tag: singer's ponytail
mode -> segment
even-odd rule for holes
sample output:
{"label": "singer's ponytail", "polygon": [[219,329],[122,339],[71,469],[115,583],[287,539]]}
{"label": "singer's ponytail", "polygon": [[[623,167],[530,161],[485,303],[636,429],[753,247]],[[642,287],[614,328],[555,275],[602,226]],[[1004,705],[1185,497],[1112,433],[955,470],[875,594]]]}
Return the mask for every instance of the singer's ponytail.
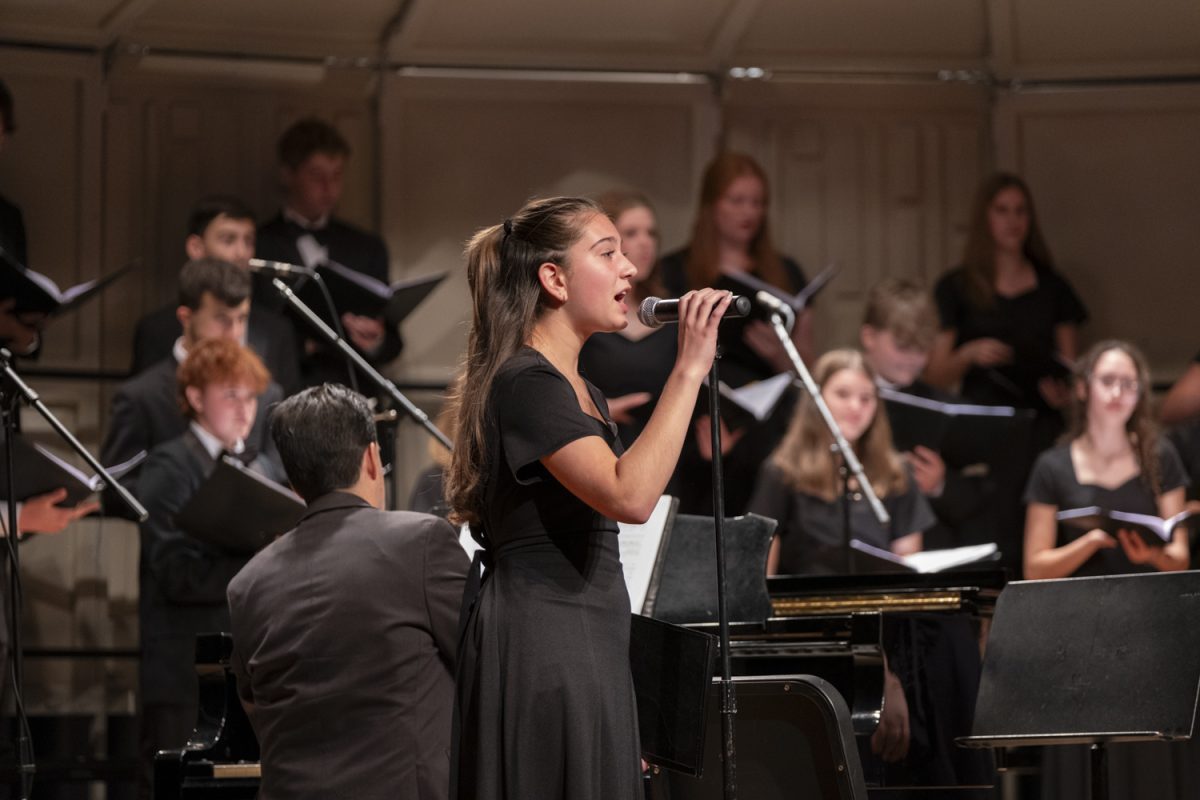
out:
{"label": "singer's ponytail", "polygon": [[569,269],[564,256],[582,233],[585,223],[601,211],[593,202],[580,198],[551,198],[529,201],[511,220],[477,231],[466,247],[467,275],[473,311],[466,355],[458,387],[450,398],[458,424],[453,456],[446,480],[446,494],[455,522],[479,522],[482,505],[481,489],[491,454],[487,452],[486,431],[488,400],[496,373],[528,340],[536,321],[546,306],[537,271],[544,262],[555,262]]}

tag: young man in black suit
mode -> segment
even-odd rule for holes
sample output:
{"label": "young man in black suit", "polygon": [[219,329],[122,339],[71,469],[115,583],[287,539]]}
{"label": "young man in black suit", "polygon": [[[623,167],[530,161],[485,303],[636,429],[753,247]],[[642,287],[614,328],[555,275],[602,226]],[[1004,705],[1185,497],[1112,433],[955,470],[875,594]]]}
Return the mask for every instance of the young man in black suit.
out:
{"label": "young man in black suit", "polygon": [[262,780],[259,798],[326,797],[441,799],[448,795],[450,738],[458,615],[468,563],[455,531],[445,520],[420,513],[383,511],[384,477],[371,413],[363,397],[342,386],[329,384],[308,389],[278,405],[270,426],[292,486],[309,504],[298,526],[258,553],[228,586],[234,645],[232,664],[240,692],[261,746]]}
{"label": "young man in black suit", "polygon": [[[113,398],[109,420],[109,429],[101,449],[101,462],[107,465],[118,464],[156,445],[180,436],[189,427],[177,401],[176,371],[190,351],[202,341],[218,338],[239,342],[245,341],[247,323],[250,313],[250,275],[244,270],[227,262],[210,259],[199,259],[186,263],[180,273],[180,300],[177,312],[182,334],[172,341],[171,354],[120,386]],[[264,392],[253,427],[247,438],[247,446],[256,452],[264,452],[273,457],[267,434],[266,417],[269,405],[283,398],[283,390],[272,381]],[[123,513],[116,504],[105,503],[113,513]],[[275,466],[273,477],[282,478],[282,467]]]}
{"label": "young man in black suit", "polygon": [[[279,171],[286,193],[282,212],[259,227],[256,252],[261,258],[314,267],[331,260],[386,284],[390,282],[387,248],[380,237],[339,220],[334,214],[342,192],[344,169],[351,152],[347,142],[336,129],[318,118],[301,119],[286,130],[278,142]],[[364,315],[342,308],[340,317],[347,339],[373,365],[387,364],[399,355],[403,346],[398,330],[379,316]],[[347,381],[344,358],[319,347],[305,362],[305,382],[312,386],[324,380]],[[269,300],[276,308],[282,301],[274,295]],[[311,333],[306,327],[299,332],[302,339]]]}
{"label": "young man in black suit", "polygon": [[[190,214],[184,248],[189,260],[216,259],[228,262],[249,271],[249,260],[255,253],[255,221],[253,212],[237,198],[226,196],[209,196],[200,200]],[[270,298],[264,303],[253,303],[246,333],[246,344],[261,357],[277,383],[289,394],[300,389],[300,354],[294,326],[280,314],[270,309]],[[145,315],[136,324],[131,372],[137,375],[171,354],[172,345],[182,332],[177,312],[177,304],[169,304]],[[275,295],[273,287],[263,286],[263,291]]]}
{"label": "young man in black suit", "polygon": [[224,595],[229,581],[248,559],[189,535],[177,527],[175,516],[200,487],[222,453],[234,454],[257,472],[269,474],[269,465],[249,452],[245,443],[270,378],[260,359],[249,349],[229,339],[213,338],[195,344],[179,368],[174,397],[187,412],[183,433],[153,448],[138,479],[137,493],[150,515],[140,526],[141,538],[139,609],[141,656],[139,680],[142,711],[143,796],[148,796],[153,754],[158,749],[183,747],[196,724],[198,697],[195,667],[195,635],[229,629],[229,617]]}

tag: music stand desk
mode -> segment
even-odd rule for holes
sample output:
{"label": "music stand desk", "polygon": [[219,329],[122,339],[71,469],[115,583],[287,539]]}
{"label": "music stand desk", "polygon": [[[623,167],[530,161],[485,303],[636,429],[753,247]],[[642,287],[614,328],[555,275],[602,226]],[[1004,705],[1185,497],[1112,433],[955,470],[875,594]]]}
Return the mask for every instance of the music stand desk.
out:
{"label": "music stand desk", "polygon": [[1192,737],[1200,678],[1200,571],[1010,582],[998,598],[987,647],[971,736],[958,738],[959,745],[972,747],[1092,744],[1092,798],[1108,798],[1105,745],[1118,742],[1182,740]]}

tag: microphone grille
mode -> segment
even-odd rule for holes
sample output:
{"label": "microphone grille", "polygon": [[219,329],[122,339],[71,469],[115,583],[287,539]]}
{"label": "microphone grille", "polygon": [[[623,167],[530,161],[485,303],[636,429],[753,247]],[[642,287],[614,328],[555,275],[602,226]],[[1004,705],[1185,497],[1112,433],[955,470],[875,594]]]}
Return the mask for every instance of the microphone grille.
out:
{"label": "microphone grille", "polygon": [[655,312],[657,304],[660,302],[660,298],[654,297],[646,297],[639,306],[638,317],[642,324],[648,327],[653,328],[661,327],[663,323],[657,319]]}

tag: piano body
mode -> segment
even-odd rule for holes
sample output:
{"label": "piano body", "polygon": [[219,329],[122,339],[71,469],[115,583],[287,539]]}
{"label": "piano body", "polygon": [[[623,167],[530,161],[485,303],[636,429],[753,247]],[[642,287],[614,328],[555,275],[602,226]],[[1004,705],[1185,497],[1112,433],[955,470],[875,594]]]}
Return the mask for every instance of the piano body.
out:
{"label": "piano body", "polygon": [[197,725],[184,749],[158,751],[154,766],[154,800],[250,800],[257,795],[260,775],[258,742],[238,696],[235,677],[230,668],[232,637],[227,633],[197,635],[196,650],[196,666],[199,689],[199,705]]}

